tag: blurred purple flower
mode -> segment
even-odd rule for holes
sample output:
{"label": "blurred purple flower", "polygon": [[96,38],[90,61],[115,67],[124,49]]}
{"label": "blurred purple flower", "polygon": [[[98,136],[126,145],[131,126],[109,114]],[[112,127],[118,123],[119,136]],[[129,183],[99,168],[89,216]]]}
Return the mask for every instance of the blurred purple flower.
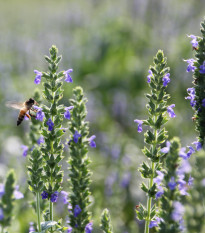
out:
{"label": "blurred purple flower", "polygon": [[44,137],[42,136],[41,135],[37,141],[38,146],[39,145],[44,143],[45,141],[44,142]]}
{"label": "blurred purple flower", "polygon": [[193,185],[194,178],[192,176],[191,178],[191,174],[188,180],[188,185],[191,186]]}
{"label": "blurred purple flower", "polygon": [[37,71],[39,70],[34,70],[34,72],[36,75],[34,82],[36,84],[40,84],[42,76],[42,72]]}
{"label": "blurred purple flower", "polygon": [[0,221],[4,219],[4,215],[3,210],[0,206]]}
{"label": "blurred purple flower", "polygon": [[2,198],[3,194],[4,196],[5,190],[4,183],[3,185],[1,182],[0,187],[0,198]]}
{"label": "blurred purple flower", "polygon": [[50,117],[46,123],[48,126],[48,130],[51,131],[53,130],[54,124],[51,119]]}
{"label": "blurred purple flower", "polygon": [[63,73],[65,76],[65,82],[71,83],[70,82],[72,83],[73,81],[70,75],[71,72],[73,72],[73,69],[69,69],[63,72]]}
{"label": "blurred purple flower", "polygon": [[78,140],[81,136],[82,135],[77,132],[79,131],[75,131],[75,134],[73,136],[73,141],[76,143],[78,143]]}
{"label": "blurred purple flower", "polygon": [[119,144],[113,144],[111,150],[111,155],[113,159],[118,159],[120,155],[121,149]]}
{"label": "blurred purple flower", "polygon": [[167,73],[167,75],[166,73],[162,79],[164,88],[165,87],[166,87],[169,82],[170,82],[170,78],[168,77],[170,77],[170,73]]}
{"label": "blurred purple flower", "polygon": [[161,185],[157,185],[157,189],[158,189],[157,193],[155,195],[156,200],[157,199],[161,197],[164,193],[164,190],[162,186]]}
{"label": "blurred purple flower", "polygon": [[185,210],[184,206],[178,201],[174,201],[173,204],[174,209],[172,213],[172,219],[175,221],[179,221],[181,220]]}
{"label": "blurred purple flower", "polygon": [[186,35],[191,38],[192,38],[192,41],[189,43],[191,43],[193,48],[197,48],[198,47],[198,43],[197,38],[195,35]]}
{"label": "blurred purple flower", "polygon": [[203,63],[199,68],[199,73],[204,74],[205,74],[205,60]]}
{"label": "blurred purple flower", "polygon": [[187,60],[183,60],[188,63],[187,70],[185,71],[190,72],[190,71],[194,72],[196,68],[194,65],[195,60],[193,59],[189,59]]}
{"label": "blurred purple flower", "polygon": [[89,141],[89,145],[93,148],[97,147],[96,146],[96,144],[94,140],[96,137],[97,136],[93,135],[88,139]]}
{"label": "blurred purple flower", "polygon": [[160,185],[164,177],[164,173],[160,172],[162,171],[157,170],[156,173],[159,175],[157,177],[152,180],[158,185]]}
{"label": "blurred purple flower", "polygon": [[185,154],[186,148],[184,147],[182,147],[179,152],[179,156],[184,159],[187,159],[188,157],[186,152]]}
{"label": "blurred purple flower", "polygon": [[205,107],[205,97],[202,101],[202,106]]}
{"label": "blurred purple flower", "polygon": [[184,175],[183,175],[179,176],[179,178],[177,184],[178,182],[178,188],[181,195],[188,195],[187,190],[188,189],[186,181],[184,181]]}
{"label": "blurred purple flower", "polygon": [[63,197],[63,202],[64,204],[68,204],[69,203],[68,200],[68,192],[64,191],[61,191],[61,193]]}
{"label": "blurred purple flower", "polygon": [[69,226],[67,230],[67,233],[71,233],[72,231],[72,227]]}
{"label": "blurred purple flower", "polygon": [[107,196],[111,196],[112,195],[112,191],[113,185],[117,180],[118,178],[118,174],[117,172],[113,172],[109,175],[108,175],[105,181],[105,193]]}
{"label": "blurred purple flower", "polygon": [[51,202],[57,202],[58,196],[59,193],[56,191],[55,192],[51,194],[51,199],[50,197]]}
{"label": "blurred purple flower", "polygon": [[44,191],[41,193],[42,199],[47,199],[48,197],[48,193],[45,191]]}
{"label": "blurred purple flower", "polygon": [[183,174],[187,173],[191,172],[191,166],[189,162],[187,161],[189,160],[183,160],[181,165],[177,170],[177,174],[180,175],[185,175]]}
{"label": "blurred purple flower", "polygon": [[74,209],[74,217],[77,217],[81,212],[82,211],[79,205],[76,205]]}
{"label": "blurred purple flower", "polygon": [[188,88],[187,91],[189,96],[185,97],[185,99],[190,99],[190,103],[191,107],[194,107],[196,105],[195,94],[195,88]]}
{"label": "blurred purple flower", "polygon": [[170,150],[171,143],[168,141],[166,143],[166,147],[163,147],[160,151],[163,153],[168,153]]}
{"label": "blurred purple flower", "polygon": [[93,229],[92,225],[93,227],[93,223],[91,222],[90,222],[86,225],[85,229],[85,233],[91,233]]}
{"label": "blurred purple flower", "polygon": [[199,151],[201,148],[202,150],[202,144],[200,142],[196,141],[195,141],[191,144],[194,144],[196,146],[196,150]]}
{"label": "blurred purple flower", "polygon": [[43,121],[43,119],[45,116],[44,111],[43,113],[42,108],[35,106],[35,110],[36,108],[38,110],[36,116],[36,120]]}
{"label": "blurred purple flower", "polygon": [[153,77],[153,74],[151,70],[148,71],[149,75],[147,77],[147,83],[150,83],[151,81],[151,77]]}
{"label": "blurred purple flower", "polygon": [[27,148],[29,147],[25,145],[21,145],[21,147],[23,150],[23,154],[22,154],[25,158],[27,156],[29,148]]}
{"label": "blurred purple flower", "polygon": [[19,186],[16,186],[14,192],[14,196],[16,200],[24,198],[23,192],[22,194],[19,190]]}
{"label": "blurred purple flower", "polygon": [[205,187],[205,178],[201,180],[201,184],[204,188]]}
{"label": "blurred purple flower", "polygon": [[143,121],[141,120],[135,119],[134,122],[138,124],[138,132],[141,133],[143,131],[142,127]]}
{"label": "blurred purple flower", "polygon": [[131,172],[125,172],[122,177],[121,182],[121,187],[126,188],[129,186],[131,178]]}
{"label": "blurred purple flower", "polygon": [[72,213],[72,210],[71,212],[72,208],[72,206],[69,202],[67,208],[69,213]]}
{"label": "blurred purple flower", "polygon": [[31,222],[28,224],[30,225],[29,228],[29,233],[30,233],[35,231],[34,224],[35,223]]}
{"label": "blurred purple flower", "polygon": [[74,106],[70,106],[65,108],[64,118],[70,120],[71,116],[71,114],[69,110],[71,110],[75,107]]}
{"label": "blurred purple flower", "polygon": [[174,190],[177,184],[175,181],[175,179],[172,175],[170,182],[168,182],[168,186],[170,190]]}
{"label": "blurred purple flower", "polygon": [[176,116],[173,109],[175,106],[175,104],[173,104],[167,107],[167,111],[170,117],[172,118],[176,117]]}
{"label": "blurred purple flower", "polygon": [[193,147],[192,146],[188,146],[189,150],[187,153],[187,158],[191,158],[190,157],[194,152],[195,154],[195,151]]}
{"label": "blurred purple flower", "polygon": [[150,220],[149,228],[158,227],[159,224],[162,220],[163,222],[163,219],[159,217],[156,217],[156,219],[151,221]]}

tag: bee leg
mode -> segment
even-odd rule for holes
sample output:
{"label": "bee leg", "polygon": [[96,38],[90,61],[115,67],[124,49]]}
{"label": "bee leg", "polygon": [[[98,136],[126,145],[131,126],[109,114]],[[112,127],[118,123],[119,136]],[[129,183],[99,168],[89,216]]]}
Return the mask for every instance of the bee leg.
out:
{"label": "bee leg", "polygon": [[30,109],[29,112],[29,116],[32,117],[37,117],[35,115],[31,114]]}
{"label": "bee leg", "polygon": [[26,113],[25,115],[30,119],[31,119],[30,115]]}

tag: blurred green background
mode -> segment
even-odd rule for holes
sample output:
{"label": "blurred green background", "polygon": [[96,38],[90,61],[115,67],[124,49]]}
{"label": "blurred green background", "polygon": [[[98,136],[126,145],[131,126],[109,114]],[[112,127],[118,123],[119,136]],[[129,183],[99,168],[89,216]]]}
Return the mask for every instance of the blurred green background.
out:
{"label": "blurred green background", "polygon": [[[11,168],[15,168],[17,181],[20,186],[20,190],[25,194],[25,198],[17,203],[15,210],[15,217],[10,232],[28,232],[29,222],[35,221],[35,215],[28,202],[34,198],[28,191],[26,165],[28,160],[22,157],[21,145],[28,142],[29,123],[25,121],[21,126],[16,126],[17,111],[5,107],[5,101],[24,101],[32,96],[35,88],[33,70],[47,71],[47,65],[43,57],[54,43],[63,57],[60,69],[65,70],[73,67],[72,77],[74,82],[70,84],[65,83],[64,87],[65,93],[63,101],[65,105],[69,105],[69,99],[72,95],[72,88],[78,85],[82,86],[88,99],[88,117],[91,133],[96,135],[97,149],[91,149],[89,154],[93,162],[90,167],[93,172],[91,189],[93,201],[91,208],[95,227],[94,232],[99,232],[100,214],[106,206],[110,211],[115,233],[143,232],[143,223],[137,222],[135,215],[135,206],[140,202],[145,203],[145,197],[139,187],[141,179],[137,170],[144,157],[141,151],[143,147],[143,135],[137,133],[137,125],[132,121],[136,118],[145,119],[147,114],[145,106],[146,102],[145,93],[149,91],[146,77],[154,56],[158,49],[163,49],[165,54],[168,58],[168,65],[171,69],[171,81],[168,88],[171,97],[170,104],[175,103],[176,119],[171,119],[167,125],[170,137],[179,136],[183,146],[189,145],[195,138],[194,124],[191,119],[193,113],[188,101],[184,99],[186,95],[186,89],[192,85],[191,74],[186,73],[186,65],[183,59],[192,58],[192,50],[190,40],[186,35],[191,34],[200,35],[199,25],[204,16],[204,0],[114,0],[110,1],[84,0],[67,1],[39,0],[32,1],[20,0],[0,1],[0,110],[1,114],[0,125],[0,179],[3,183],[6,172]],[[65,219],[66,209],[62,213],[62,206],[56,204],[56,215]],[[65,175],[64,190],[69,190]],[[68,158],[68,151],[64,155]]]}

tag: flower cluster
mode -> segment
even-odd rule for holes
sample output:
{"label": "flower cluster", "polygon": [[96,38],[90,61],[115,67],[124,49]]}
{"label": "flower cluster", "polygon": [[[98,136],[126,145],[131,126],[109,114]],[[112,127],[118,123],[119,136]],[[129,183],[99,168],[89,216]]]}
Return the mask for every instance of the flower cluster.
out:
{"label": "flower cluster", "polygon": [[190,99],[190,103],[195,112],[193,119],[195,120],[196,124],[196,129],[199,133],[199,141],[202,145],[203,146],[205,138],[205,91],[204,93],[205,85],[204,79],[205,77],[205,54],[204,52],[205,46],[204,42],[205,38],[205,20],[201,24],[201,29],[202,37],[198,37],[194,35],[192,35],[188,36],[192,39],[191,43],[193,48],[194,48],[195,54],[195,58],[193,59],[184,60],[188,63],[187,72],[192,71],[193,73],[193,81],[194,87],[190,88],[187,89],[189,96],[185,99]]}

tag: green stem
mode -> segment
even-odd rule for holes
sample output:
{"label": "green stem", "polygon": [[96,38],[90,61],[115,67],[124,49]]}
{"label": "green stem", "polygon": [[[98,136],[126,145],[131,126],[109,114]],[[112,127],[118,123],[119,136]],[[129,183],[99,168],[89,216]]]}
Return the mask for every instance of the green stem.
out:
{"label": "green stem", "polygon": [[38,191],[36,194],[36,201],[37,215],[37,219],[38,231],[41,232],[41,228],[40,213],[40,194]]}
{"label": "green stem", "polygon": [[[145,227],[145,233],[149,233],[149,229],[150,217],[151,211],[152,201],[152,197],[148,197],[147,204],[147,215]],[[153,185],[153,178],[155,166],[155,164],[153,161],[151,164],[153,174],[151,178],[150,177],[149,186],[149,190]]]}
{"label": "green stem", "polygon": [[[53,204],[50,200],[49,206],[50,212],[50,221],[53,221]],[[51,232],[53,232],[53,229],[51,227]]]}
{"label": "green stem", "polygon": [[1,233],[4,233],[4,228],[2,226],[1,231]]}

